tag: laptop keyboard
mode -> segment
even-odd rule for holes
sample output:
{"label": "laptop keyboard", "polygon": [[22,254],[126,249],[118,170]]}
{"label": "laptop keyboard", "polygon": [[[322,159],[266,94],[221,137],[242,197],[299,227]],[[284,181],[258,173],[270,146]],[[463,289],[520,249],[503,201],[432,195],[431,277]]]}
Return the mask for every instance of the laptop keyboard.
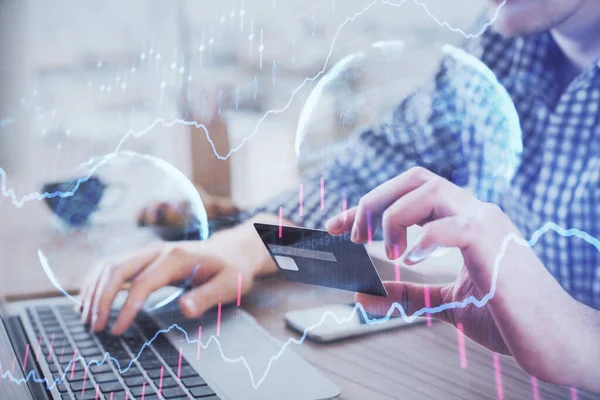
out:
{"label": "laptop keyboard", "polygon": [[[48,364],[54,380],[63,380],[55,385],[63,399],[94,400],[98,399],[117,400],[132,400],[177,399],[200,398],[206,400],[215,400],[220,399],[192,366],[179,356],[179,352],[163,334],[159,335],[151,344],[142,350],[143,345],[156,334],[159,329],[153,320],[145,313],[139,313],[135,324],[121,336],[116,337],[107,333],[93,334],[82,323],[79,316],[70,305],[56,307],[42,306],[28,309],[27,313],[39,341],[31,346],[40,362],[44,359]],[[102,365],[96,365],[93,361],[101,361],[107,352],[118,361],[118,365],[109,358]],[[116,317],[116,310],[111,316],[111,324]],[[77,358],[84,357],[87,364]]]}

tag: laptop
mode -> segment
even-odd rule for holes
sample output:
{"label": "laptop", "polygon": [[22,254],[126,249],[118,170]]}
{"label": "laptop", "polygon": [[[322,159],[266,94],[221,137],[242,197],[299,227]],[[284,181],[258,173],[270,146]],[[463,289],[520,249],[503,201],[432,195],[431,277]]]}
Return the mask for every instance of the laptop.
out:
{"label": "laptop", "polygon": [[[71,300],[65,297],[0,303],[0,397],[10,399],[104,399],[109,400],[132,399],[182,399],[199,398],[207,400],[228,399],[322,399],[337,397],[341,391],[314,367],[293,352],[293,348],[298,344],[277,342],[249,314],[239,307],[225,306],[212,310],[197,320],[187,320],[180,313],[176,302],[154,311],[141,311],[133,326],[121,336],[115,337],[107,333],[93,334],[81,322]],[[164,288],[155,293],[156,298],[165,298]],[[113,323],[118,311],[117,306],[110,316]],[[117,302],[124,300],[123,292]]]}

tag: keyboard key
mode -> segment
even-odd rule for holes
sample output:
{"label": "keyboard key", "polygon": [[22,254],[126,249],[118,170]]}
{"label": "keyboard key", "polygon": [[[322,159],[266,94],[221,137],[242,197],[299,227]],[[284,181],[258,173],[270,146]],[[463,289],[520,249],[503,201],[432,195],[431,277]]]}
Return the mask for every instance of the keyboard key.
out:
{"label": "keyboard key", "polygon": [[142,386],[144,382],[147,382],[147,379],[143,376],[134,376],[125,379],[125,384],[129,387],[131,387]]}
{"label": "keyboard key", "polygon": [[207,384],[201,377],[197,376],[196,377],[184,378],[182,380],[183,385],[188,388],[202,386],[208,385]]}
{"label": "keyboard key", "polygon": [[83,348],[79,350],[79,354],[83,357],[99,357],[104,355],[104,352],[97,348],[97,347],[94,347],[90,348]]}
{"label": "keyboard key", "polygon": [[193,377],[198,376],[198,372],[192,367],[188,365],[189,366],[183,366],[181,369],[180,374],[180,378],[182,378]]}
{"label": "keyboard key", "polygon": [[144,387],[140,386],[141,387],[134,387],[129,389],[136,398],[141,398],[143,392],[145,395],[145,399],[148,399],[148,396],[155,395],[156,393],[154,389],[149,385],[148,384]]}
{"label": "keyboard key", "polygon": [[84,387],[85,385],[85,390],[87,391],[89,389],[94,389],[94,385],[90,380],[86,380],[84,385],[83,381],[72,382],[70,385],[71,390],[75,392],[81,392]]}
{"label": "keyboard key", "polygon": [[203,386],[199,387],[191,388],[190,391],[193,397],[197,398],[201,398],[210,396],[215,394],[213,390],[210,387],[206,386]]}
{"label": "keyboard key", "polygon": [[103,394],[107,394],[111,392],[115,392],[124,391],[124,389],[120,382],[116,381],[112,382],[107,382],[99,384],[100,390]]}
{"label": "keyboard key", "polygon": [[112,367],[106,362],[104,363],[99,365],[92,363],[89,368],[90,372],[95,373],[93,374],[107,372],[112,372]]}
{"label": "keyboard key", "polygon": [[156,369],[148,370],[146,370],[146,372],[150,378],[154,379],[158,379],[160,376],[160,368]]}
{"label": "keyboard key", "polygon": [[67,372],[66,377],[67,380],[71,382],[82,381],[83,381],[86,374],[84,369],[84,371],[78,371],[74,372],[71,376],[71,371]]}
{"label": "keyboard key", "polygon": [[142,372],[136,367],[135,366],[131,366],[129,369],[125,370],[121,373],[121,375],[123,378],[132,377],[142,376]]}
{"label": "keyboard key", "polygon": [[[175,379],[165,374],[164,378],[163,376],[162,384],[162,388],[168,388],[178,386],[178,384]],[[154,380],[154,384],[158,387],[160,387],[160,378],[158,378]]]}
{"label": "keyboard key", "polygon": [[97,348],[97,344],[92,340],[88,340],[90,341],[80,341],[76,343],[77,347],[80,349]]}
{"label": "keyboard key", "polygon": [[76,342],[81,341],[85,341],[92,340],[92,336],[88,333],[77,333],[79,334],[75,334],[72,336],[74,341]]}
{"label": "keyboard key", "polygon": [[106,394],[105,395],[106,399],[109,400],[127,400],[125,399],[131,400],[131,396],[128,396],[126,392],[122,391],[118,392],[114,392]]}
{"label": "keyboard key", "polygon": [[86,328],[83,326],[78,326],[72,325],[68,327],[68,328],[72,335],[73,334],[77,334],[84,333],[86,332]]}
{"label": "keyboard key", "polygon": [[93,374],[94,378],[98,383],[113,382],[118,381],[118,379],[116,375],[112,372],[104,372],[106,373],[97,374]]}
{"label": "keyboard key", "polygon": [[87,390],[84,392],[75,392],[74,395],[77,400],[94,400],[98,398],[100,398],[100,396],[96,394],[96,390],[92,390]]}
{"label": "keyboard key", "polygon": [[163,388],[161,395],[166,399],[176,399],[184,397],[188,397],[187,396],[184,390],[180,387],[174,387],[172,388]]}
{"label": "keyboard key", "polygon": [[61,393],[64,393],[68,391],[67,387],[66,387],[65,383],[61,382],[62,383],[57,383],[56,386],[57,390]]}
{"label": "keyboard key", "polygon": [[156,359],[152,359],[140,360],[138,361],[143,368],[146,369],[154,369],[159,368],[163,365],[161,361],[155,358]]}

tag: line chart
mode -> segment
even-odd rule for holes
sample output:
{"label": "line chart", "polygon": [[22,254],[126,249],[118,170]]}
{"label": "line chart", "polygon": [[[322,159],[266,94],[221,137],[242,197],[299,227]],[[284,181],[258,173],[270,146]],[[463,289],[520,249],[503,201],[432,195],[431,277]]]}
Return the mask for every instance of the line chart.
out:
{"label": "line chart", "polygon": [[[283,343],[279,351],[270,358],[262,375],[257,379],[245,357],[228,358],[225,354],[219,340],[215,335],[211,335],[205,343],[190,338],[186,330],[175,324],[165,329],[158,330],[154,336],[143,345],[134,359],[123,369],[118,360],[106,353],[102,359],[90,361],[86,366],[101,365],[109,360],[113,361],[121,373],[126,372],[141,355],[143,351],[155,341],[160,334],[165,334],[173,330],[180,331],[184,336],[188,344],[198,344],[204,349],[209,347],[213,341],[218,349],[223,360],[228,363],[242,363],[248,372],[252,385],[255,390],[261,386],[273,365],[284,353],[291,344],[301,345],[305,340],[309,332],[323,325],[328,318],[332,318],[336,323],[341,324],[351,321],[357,312],[361,312],[363,318],[369,324],[382,324],[387,322],[395,311],[399,312],[401,317],[409,323],[423,314],[433,314],[450,309],[466,308],[469,304],[479,308],[484,307],[495,295],[498,275],[501,261],[505,255],[508,245],[513,241],[520,245],[532,247],[537,243],[540,237],[551,230],[565,237],[577,237],[592,245],[600,252],[600,240],[577,228],[565,229],[552,222],[548,222],[532,234],[531,239],[526,240],[513,233],[506,236],[495,259],[492,275],[490,290],[480,299],[470,296],[461,301],[446,303],[436,307],[423,307],[411,315],[407,315],[402,305],[396,302],[392,304],[384,317],[380,318],[369,318],[362,304],[357,303],[352,310],[348,317],[340,318],[330,311],[325,312],[319,321],[307,328],[299,339],[291,337]],[[17,378],[8,370],[2,374],[2,379],[9,379],[17,384],[22,384],[30,380],[39,383],[45,383],[49,389],[63,381],[75,360],[85,361],[81,356],[70,361],[61,378],[51,383],[44,378],[36,377],[34,371],[30,371],[24,378]]]}
{"label": "line chart", "polygon": [[[193,127],[203,130],[216,158],[220,160],[226,160],[241,149],[245,144],[255,136],[261,125],[269,115],[282,113],[289,109],[296,96],[306,85],[319,79],[326,71],[339,36],[345,26],[351,23],[364,14],[375,5],[379,4],[396,7],[400,7],[409,0],[401,0],[396,3],[386,0],[374,0],[362,9],[346,19],[341,23],[333,37],[330,47],[323,66],[314,76],[305,78],[297,88],[293,90],[286,104],[279,108],[267,110],[258,121],[254,129],[242,139],[240,143],[231,149],[224,155],[219,154],[206,126],[198,122],[179,119],[166,120],[162,118],[158,118],[145,128],[139,131],[129,130],[118,143],[114,151],[105,155],[104,159],[113,156],[120,151],[124,144],[130,137],[138,138],[146,134],[159,125],[168,128],[178,125]],[[6,185],[6,171],[0,167],[0,177],[2,181],[2,196],[10,198],[16,207],[21,208],[27,201],[58,197],[64,198],[72,196],[78,190],[79,186],[90,178],[92,172],[77,181],[72,190],[65,192],[41,193],[35,192],[25,195],[18,199],[14,189],[8,189]],[[496,8],[491,18],[475,33],[468,33],[461,29],[453,26],[448,22],[440,19],[431,12],[424,2],[417,0],[410,0],[425,11],[428,16],[441,27],[444,27],[455,33],[462,35],[466,39],[472,39],[481,36],[497,19],[501,10],[505,5],[507,0],[503,0]]]}

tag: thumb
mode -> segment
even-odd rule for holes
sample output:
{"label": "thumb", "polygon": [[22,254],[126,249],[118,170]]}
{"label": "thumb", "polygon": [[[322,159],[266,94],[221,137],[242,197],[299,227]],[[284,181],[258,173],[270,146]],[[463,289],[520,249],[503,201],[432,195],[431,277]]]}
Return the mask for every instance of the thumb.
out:
{"label": "thumb", "polygon": [[219,303],[228,303],[236,299],[237,293],[237,274],[233,274],[223,271],[213,277],[207,282],[193,289],[181,297],[179,301],[180,307],[184,315],[188,318],[196,318],[200,316],[209,309]]}
{"label": "thumb", "polygon": [[391,308],[395,307],[392,316],[397,316],[401,315],[399,309],[400,306],[405,312],[408,317],[416,313],[420,315],[430,314],[434,317],[449,323],[450,321],[448,310],[441,310],[438,312],[431,312],[431,310],[444,304],[443,286],[437,285],[425,285],[403,282],[388,281],[383,283],[388,293],[387,297],[376,296],[359,293],[355,296],[355,301],[362,304],[366,311],[372,314],[385,316]]}

